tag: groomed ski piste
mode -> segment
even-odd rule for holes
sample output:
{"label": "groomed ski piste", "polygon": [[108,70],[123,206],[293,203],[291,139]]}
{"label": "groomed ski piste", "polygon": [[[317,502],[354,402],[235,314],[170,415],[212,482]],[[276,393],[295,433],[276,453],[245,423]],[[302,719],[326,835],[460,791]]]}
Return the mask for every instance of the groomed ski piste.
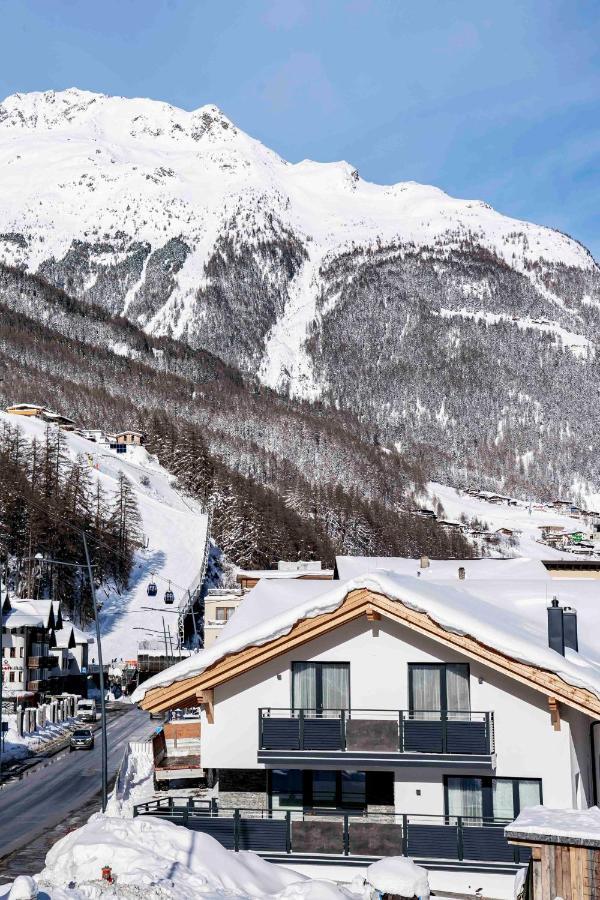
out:
{"label": "groomed ski piste", "polygon": [[[102,601],[101,620],[102,646],[104,662],[136,659],[139,641],[163,642],[163,619],[170,630],[175,648],[179,605],[200,574],[207,534],[208,516],[195,501],[182,495],[174,486],[174,478],[142,447],[128,447],[126,454],[118,454],[105,446],[88,440],[76,434],[64,432],[66,451],[73,460],[79,457],[88,466],[91,477],[99,482],[109,501],[116,493],[120,471],[124,473],[133,488],[142,522],[145,548],[137,551],[128,589],[122,593],[102,587],[97,598]],[[19,428],[28,439],[44,441],[47,424],[42,420],[0,412],[0,428],[5,424]],[[149,597],[146,590],[153,571],[158,590],[157,597]],[[170,582],[176,600],[172,606],[165,606],[163,598]],[[94,644],[90,648],[90,661],[97,661]]]}

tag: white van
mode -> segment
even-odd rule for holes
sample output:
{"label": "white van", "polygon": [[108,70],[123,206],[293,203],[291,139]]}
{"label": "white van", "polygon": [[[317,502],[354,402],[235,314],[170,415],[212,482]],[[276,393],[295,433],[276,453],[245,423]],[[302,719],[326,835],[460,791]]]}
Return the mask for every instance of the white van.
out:
{"label": "white van", "polygon": [[77,717],[83,722],[96,722],[96,701],[92,699],[82,699],[77,702]]}

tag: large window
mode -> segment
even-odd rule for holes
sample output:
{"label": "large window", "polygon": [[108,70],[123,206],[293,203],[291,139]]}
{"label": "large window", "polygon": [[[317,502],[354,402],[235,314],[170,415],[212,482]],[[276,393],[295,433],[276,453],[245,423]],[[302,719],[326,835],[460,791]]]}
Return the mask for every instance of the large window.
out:
{"label": "large window", "polygon": [[364,810],[368,804],[394,807],[394,772],[378,771],[363,772],[272,769],[269,774],[270,780],[269,794],[271,809],[311,809],[315,808]]}
{"label": "large window", "polygon": [[541,804],[542,800],[541,779],[461,777],[448,776],[445,780],[445,797],[446,815],[451,817],[462,816],[475,820],[489,820],[494,819],[513,820],[524,808]]}
{"label": "large window", "polygon": [[438,719],[440,712],[447,713],[450,719],[462,719],[470,710],[469,665],[460,663],[450,663],[446,664],[409,664],[409,709],[414,719]]}
{"label": "large window", "polygon": [[337,714],[339,710],[348,710],[350,706],[350,668],[348,663],[332,663],[296,662],[292,665],[292,707],[296,710],[311,711],[318,715]]}

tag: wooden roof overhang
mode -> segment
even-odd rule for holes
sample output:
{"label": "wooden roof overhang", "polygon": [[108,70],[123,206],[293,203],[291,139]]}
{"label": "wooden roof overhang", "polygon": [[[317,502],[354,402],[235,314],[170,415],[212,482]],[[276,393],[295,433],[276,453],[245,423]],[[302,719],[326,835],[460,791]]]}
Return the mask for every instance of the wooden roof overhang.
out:
{"label": "wooden roof overhang", "polygon": [[251,646],[221,658],[202,672],[171,684],[150,689],[139,704],[153,713],[205,703],[212,705],[213,688],[224,683],[347,623],[365,616],[371,621],[383,618],[396,622],[443,645],[458,651],[465,656],[507,676],[545,695],[552,704],[563,703],[587,715],[600,717],[600,698],[591,690],[571,685],[554,673],[514,659],[482,643],[472,636],[452,632],[437,623],[426,613],[412,609],[400,600],[394,600],[366,588],[349,591],[341,604],[334,611],[297,621],[288,633],[259,646]]}

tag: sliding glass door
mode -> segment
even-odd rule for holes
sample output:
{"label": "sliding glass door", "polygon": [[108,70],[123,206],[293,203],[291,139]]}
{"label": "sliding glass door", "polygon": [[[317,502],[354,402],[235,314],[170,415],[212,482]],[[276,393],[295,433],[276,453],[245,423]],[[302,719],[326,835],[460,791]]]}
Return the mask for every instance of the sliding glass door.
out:
{"label": "sliding glass door", "polygon": [[435,664],[409,664],[409,708],[412,719],[431,720],[438,720],[441,712],[447,713],[448,719],[457,720],[469,718],[470,707],[469,666],[461,663]]}
{"label": "sliding glass door", "polygon": [[340,710],[350,710],[350,668],[348,663],[293,662],[292,667],[292,706],[295,711],[302,710],[321,716],[338,715]]}
{"label": "sliding glass door", "polygon": [[470,820],[467,824],[478,824],[482,821],[500,820],[511,821],[526,807],[542,804],[541,779],[498,778],[484,777],[446,777],[446,814],[451,817],[462,816]]}

